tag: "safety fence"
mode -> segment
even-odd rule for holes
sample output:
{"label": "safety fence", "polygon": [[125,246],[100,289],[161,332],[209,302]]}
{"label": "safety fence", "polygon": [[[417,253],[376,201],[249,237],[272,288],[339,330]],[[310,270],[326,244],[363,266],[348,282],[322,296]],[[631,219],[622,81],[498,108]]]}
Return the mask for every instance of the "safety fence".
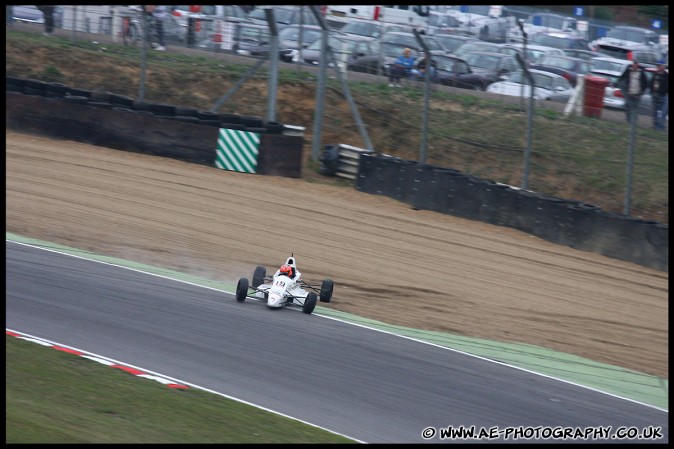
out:
{"label": "safety fence", "polygon": [[[533,111],[526,99],[434,84],[429,85],[427,102],[424,81],[408,81],[400,87],[389,87],[387,77],[351,71],[344,72],[344,84],[332,66],[323,74],[319,66],[283,63],[276,74],[266,58],[235,55],[231,53],[171,47],[165,52],[126,46],[111,35],[87,34],[61,29],[53,38],[39,38],[34,44],[43,49],[16,58],[8,52],[7,74],[65,84],[83,89],[113,92],[150,103],[164,103],[211,112],[263,117],[269,122],[289,123],[305,128],[305,146],[311,145],[311,153],[316,159],[325,145],[348,145],[412,160],[422,160],[427,163],[452,168],[500,183],[521,186],[526,172],[527,189],[549,195],[598,205],[604,210],[620,214],[624,210],[629,170],[631,203],[630,216],[668,223],[668,134],[650,129],[651,116],[640,115],[632,137],[627,120],[613,121],[603,118],[610,112],[604,108],[601,118],[562,113],[566,102],[535,100]],[[38,56],[43,71],[34,73],[24,60]],[[322,83],[325,87],[322,109],[317,106],[318,92]],[[67,58],[69,52],[83,51],[88,57]],[[8,46],[21,36],[8,33]],[[354,109],[346,96],[345,83],[353,100]],[[42,27],[35,23],[31,31],[38,35]],[[271,90],[273,76],[278,76],[278,86]],[[109,61],[103,70],[94,64]],[[633,136],[633,150],[630,154],[630,140]],[[372,146],[367,145],[363,130]],[[143,96],[138,86],[144,86]]]}

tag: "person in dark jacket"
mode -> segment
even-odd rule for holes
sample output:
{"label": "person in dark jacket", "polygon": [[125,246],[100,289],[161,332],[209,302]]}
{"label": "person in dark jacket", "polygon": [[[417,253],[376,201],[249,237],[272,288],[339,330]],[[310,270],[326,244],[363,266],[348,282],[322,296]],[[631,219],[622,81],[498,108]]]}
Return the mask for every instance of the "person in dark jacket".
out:
{"label": "person in dark jacket", "polygon": [[650,85],[653,107],[653,125],[654,129],[661,130],[665,130],[665,120],[668,107],[668,73],[665,68],[664,61],[659,61],[657,69],[652,78]]}
{"label": "person in dark jacket", "polygon": [[37,8],[44,14],[44,20],[45,32],[42,34],[46,36],[50,36],[53,34],[54,24],[54,15],[55,5],[36,5]]}
{"label": "person in dark jacket", "polygon": [[636,124],[636,115],[641,97],[648,87],[648,82],[644,71],[635,59],[630,66],[621,76],[615,84],[623,93],[625,100],[625,112],[628,123],[632,123],[631,120],[634,119]]}
{"label": "person in dark jacket", "polygon": [[[427,62],[427,58],[423,57],[419,62],[417,62],[416,68],[412,69],[411,73],[417,78],[423,80],[425,79],[425,71]],[[431,81],[435,80],[437,69],[437,64],[435,60],[431,58],[431,64],[430,77]]]}

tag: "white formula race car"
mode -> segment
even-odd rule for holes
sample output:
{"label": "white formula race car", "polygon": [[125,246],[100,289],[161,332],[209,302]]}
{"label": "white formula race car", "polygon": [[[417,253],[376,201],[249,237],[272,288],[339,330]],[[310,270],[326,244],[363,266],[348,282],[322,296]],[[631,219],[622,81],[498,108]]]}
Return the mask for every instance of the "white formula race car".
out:
{"label": "white formula race car", "polygon": [[287,259],[285,264],[273,275],[267,276],[265,266],[257,266],[250,283],[247,278],[239,278],[236,290],[236,300],[241,303],[247,298],[266,300],[267,306],[271,308],[279,308],[289,305],[301,306],[302,313],[312,314],[318,300],[328,303],[331,301],[333,290],[333,281],[329,279],[324,279],[320,286],[308,283],[301,279],[301,274],[297,269],[294,257],[292,256]]}

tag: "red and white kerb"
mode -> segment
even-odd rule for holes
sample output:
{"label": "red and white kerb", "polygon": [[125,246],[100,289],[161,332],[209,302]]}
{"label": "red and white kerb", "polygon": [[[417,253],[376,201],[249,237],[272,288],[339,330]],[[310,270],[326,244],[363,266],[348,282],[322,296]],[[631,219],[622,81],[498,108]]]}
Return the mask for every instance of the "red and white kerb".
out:
{"label": "red and white kerb", "polygon": [[138,369],[122,365],[97,355],[59,345],[28,335],[6,329],[6,335],[16,337],[24,340],[29,341],[64,352],[77,355],[113,368],[121,370],[133,375],[144,378],[154,380],[174,389],[189,389],[187,385],[180,384],[168,379],[152,374],[146,373]]}

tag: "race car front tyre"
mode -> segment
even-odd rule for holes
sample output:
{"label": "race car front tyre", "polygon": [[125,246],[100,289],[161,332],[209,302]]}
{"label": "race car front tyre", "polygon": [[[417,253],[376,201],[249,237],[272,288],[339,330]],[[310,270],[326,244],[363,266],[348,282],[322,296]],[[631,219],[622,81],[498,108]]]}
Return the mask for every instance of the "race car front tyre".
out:
{"label": "race car front tyre", "polygon": [[320,301],[323,302],[329,303],[331,300],[332,295],[333,291],[333,281],[329,279],[325,279],[322,283],[320,293]]}
{"label": "race car front tyre", "polygon": [[252,279],[252,288],[256,288],[264,282],[264,279],[266,275],[266,268],[263,266],[257,266],[254,272]]}
{"label": "race car front tyre", "polygon": [[313,311],[316,305],[317,301],[317,297],[316,293],[312,292],[309,292],[306,298],[302,307],[302,312],[306,314],[311,314]]}
{"label": "race car front tyre", "polygon": [[239,302],[243,302],[246,298],[248,291],[248,280],[245,278],[240,278],[237,285],[236,292],[236,300]]}

